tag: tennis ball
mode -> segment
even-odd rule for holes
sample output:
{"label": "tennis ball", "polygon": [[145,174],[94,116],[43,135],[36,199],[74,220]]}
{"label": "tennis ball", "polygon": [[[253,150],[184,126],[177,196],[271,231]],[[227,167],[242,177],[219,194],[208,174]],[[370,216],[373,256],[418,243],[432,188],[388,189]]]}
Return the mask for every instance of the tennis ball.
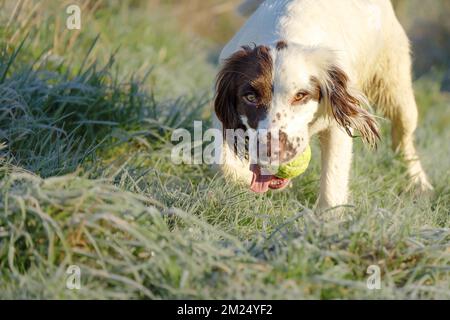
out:
{"label": "tennis ball", "polygon": [[303,154],[294,159],[290,162],[286,164],[280,165],[276,174],[275,175],[276,177],[286,179],[291,179],[301,175],[306,171],[309,165],[311,158],[311,149],[309,144]]}

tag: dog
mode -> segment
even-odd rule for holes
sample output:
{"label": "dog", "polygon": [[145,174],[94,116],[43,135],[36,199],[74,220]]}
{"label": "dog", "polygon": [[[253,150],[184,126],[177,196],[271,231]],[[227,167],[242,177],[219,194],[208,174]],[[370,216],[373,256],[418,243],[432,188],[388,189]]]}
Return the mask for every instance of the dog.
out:
{"label": "dog", "polygon": [[[392,122],[393,149],[401,154],[406,163],[411,182],[421,191],[433,190],[423,169],[414,144],[414,133],[417,126],[418,112],[412,86],[410,45],[408,37],[399,22],[389,0],[247,0],[240,7],[241,13],[252,14],[244,25],[224,48],[220,56],[221,68],[217,77],[214,101],[214,126],[220,130],[265,130],[270,133],[278,133],[279,145],[269,156],[276,154],[281,163],[286,163],[303,153],[314,135],[318,135],[321,147],[321,169],[320,190],[317,206],[319,211],[347,204],[349,177],[352,161],[352,147],[354,136],[360,136],[369,146],[376,146],[380,138],[377,120],[371,111],[372,104]],[[263,188],[255,188],[262,192],[277,188],[279,182],[261,179],[257,161],[256,169],[251,169],[249,158],[235,151],[234,144],[223,143],[221,152],[222,160],[221,168],[227,178],[251,187],[256,183],[264,184]]]}

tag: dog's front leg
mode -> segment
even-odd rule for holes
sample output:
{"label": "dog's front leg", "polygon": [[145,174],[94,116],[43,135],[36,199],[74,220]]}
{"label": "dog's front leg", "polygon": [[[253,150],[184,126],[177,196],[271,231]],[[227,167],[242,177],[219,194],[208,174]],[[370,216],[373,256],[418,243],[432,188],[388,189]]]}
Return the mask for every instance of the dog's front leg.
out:
{"label": "dog's front leg", "polygon": [[352,138],[348,136],[344,130],[336,126],[332,126],[319,134],[321,146],[322,166],[321,172],[320,193],[318,203],[318,210],[321,211],[338,206],[347,204],[348,196],[348,189],[349,179],[352,157]]}

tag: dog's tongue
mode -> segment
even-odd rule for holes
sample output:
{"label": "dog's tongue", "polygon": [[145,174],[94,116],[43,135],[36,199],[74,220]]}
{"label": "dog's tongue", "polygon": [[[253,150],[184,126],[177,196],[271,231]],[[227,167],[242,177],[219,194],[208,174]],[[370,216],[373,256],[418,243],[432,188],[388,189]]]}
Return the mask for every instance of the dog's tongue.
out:
{"label": "dog's tongue", "polygon": [[263,175],[261,171],[261,167],[259,165],[253,164],[250,166],[250,170],[253,172],[253,176],[250,188],[253,192],[258,193],[264,193],[268,191],[269,189],[270,184],[274,177],[275,176],[269,175]]}
{"label": "dog's tongue", "polygon": [[279,178],[269,173],[265,174],[259,165],[251,165],[250,168],[253,174],[253,176],[250,188],[253,192],[258,193],[265,193],[270,189],[275,190],[279,190],[285,188],[289,183],[289,179]]}

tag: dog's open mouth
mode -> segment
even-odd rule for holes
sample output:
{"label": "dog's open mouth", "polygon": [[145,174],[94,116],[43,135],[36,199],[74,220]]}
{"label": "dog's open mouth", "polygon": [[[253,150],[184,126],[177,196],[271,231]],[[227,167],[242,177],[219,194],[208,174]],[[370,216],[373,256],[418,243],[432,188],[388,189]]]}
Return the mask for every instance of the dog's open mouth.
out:
{"label": "dog's open mouth", "polygon": [[273,175],[269,174],[263,174],[260,166],[255,164],[250,166],[250,170],[253,172],[253,176],[250,188],[253,192],[258,193],[264,193],[270,190],[268,189],[275,190],[280,190],[284,188],[289,184],[290,180],[288,179],[279,178]]}

